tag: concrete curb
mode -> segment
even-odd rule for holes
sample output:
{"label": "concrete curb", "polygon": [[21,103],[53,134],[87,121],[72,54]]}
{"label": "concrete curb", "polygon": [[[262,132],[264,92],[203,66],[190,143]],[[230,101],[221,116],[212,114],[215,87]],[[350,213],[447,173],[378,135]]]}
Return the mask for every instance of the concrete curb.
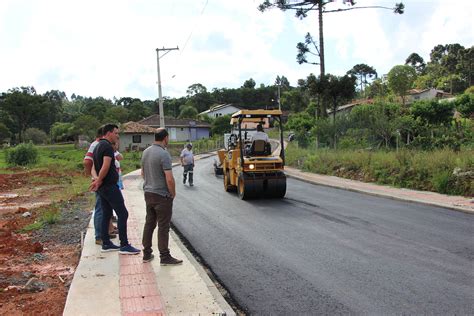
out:
{"label": "concrete curb", "polygon": [[[285,167],[285,172],[288,177],[298,179],[298,180],[313,184],[342,189],[354,192],[358,192],[380,197],[389,198],[395,200],[417,203],[433,206],[441,207],[470,214],[474,214],[474,203],[472,209],[467,207],[461,206],[445,203],[443,203],[416,198],[410,198],[406,196],[398,196],[388,192],[386,193],[372,191],[374,190],[359,188],[354,188],[349,186],[344,183],[338,184],[330,183],[314,179],[310,179],[303,177],[299,175],[291,168]],[[427,195],[432,195],[439,194],[432,192],[418,191],[407,189],[397,189],[399,188],[388,187],[389,189],[406,191],[406,192],[410,191],[423,193]],[[368,183],[368,185],[376,185],[381,187],[385,187],[384,186],[371,183]],[[346,179],[340,178],[345,181],[356,181],[354,180]]]}

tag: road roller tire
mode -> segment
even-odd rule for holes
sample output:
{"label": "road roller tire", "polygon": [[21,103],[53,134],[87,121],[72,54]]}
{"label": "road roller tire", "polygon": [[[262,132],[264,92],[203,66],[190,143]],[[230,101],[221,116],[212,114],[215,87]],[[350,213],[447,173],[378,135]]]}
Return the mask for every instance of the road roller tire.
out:
{"label": "road roller tire", "polygon": [[247,178],[244,174],[240,174],[238,178],[237,187],[237,191],[238,195],[241,200],[246,200],[254,196],[251,182],[248,177]]}
{"label": "road roller tire", "polygon": [[285,196],[286,192],[286,176],[282,173],[278,173],[272,177],[267,179],[266,181],[265,196],[269,198],[282,198]]}

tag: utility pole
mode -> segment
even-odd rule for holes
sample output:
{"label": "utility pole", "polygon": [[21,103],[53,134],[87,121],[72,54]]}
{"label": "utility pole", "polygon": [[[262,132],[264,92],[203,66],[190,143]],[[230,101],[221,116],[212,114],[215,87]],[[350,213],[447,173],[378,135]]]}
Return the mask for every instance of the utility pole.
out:
{"label": "utility pole", "polygon": [[158,85],[159,105],[160,127],[163,128],[165,127],[164,116],[163,104],[162,91],[161,84],[160,65],[160,51],[165,51],[165,52],[161,57],[163,57],[169,52],[173,50],[179,50],[179,48],[178,47],[174,48],[164,48],[164,47],[161,49],[157,48],[156,50],[157,54],[157,65],[158,81]]}
{"label": "utility pole", "polygon": [[280,95],[280,83],[278,86],[278,105],[280,112],[281,110]]}

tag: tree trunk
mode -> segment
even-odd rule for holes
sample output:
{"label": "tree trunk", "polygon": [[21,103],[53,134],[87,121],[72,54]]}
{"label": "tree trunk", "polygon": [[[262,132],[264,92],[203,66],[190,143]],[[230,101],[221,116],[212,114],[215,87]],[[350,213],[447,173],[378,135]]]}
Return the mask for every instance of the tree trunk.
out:
{"label": "tree trunk", "polygon": [[336,119],[337,101],[335,97],[333,100],[333,119],[334,139],[334,149],[337,149],[337,143],[336,145],[337,139],[336,132],[337,134],[336,127]]}
{"label": "tree trunk", "polygon": [[321,77],[325,75],[325,67],[324,50],[324,46],[323,25],[323,0],[318,0],[318,4],[319,22],[319,36],[320,56],[320,73]]}

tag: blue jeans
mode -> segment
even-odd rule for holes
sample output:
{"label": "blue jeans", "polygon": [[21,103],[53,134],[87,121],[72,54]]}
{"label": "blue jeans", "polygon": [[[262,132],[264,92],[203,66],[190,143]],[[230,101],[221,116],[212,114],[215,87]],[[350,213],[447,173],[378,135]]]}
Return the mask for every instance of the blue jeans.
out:
{"label": "blue jeans", "polygon": [[96,201],[94,213],[94,223],[95,235],[95,239],[97,240],[101,239],[101,234],[102,216],[103,218],[102,213],[101,200],[99,195],[96,191],[95,195]]}
{"label": "blue jeans", "polygon": [[110,238],[108,230],[110,221],[114,209],[117,215],[117,225],[119,232],[120,246],[122,247],[128,245],[127,228],[128,211],[127,211],[121,191],[116,184],[110,184],[112,185],[101,186],[98,191],[100,197],[102,209],[102,223],[101,227],[102,235],[101,235],[103,244],[106,245],[111,244]]}

